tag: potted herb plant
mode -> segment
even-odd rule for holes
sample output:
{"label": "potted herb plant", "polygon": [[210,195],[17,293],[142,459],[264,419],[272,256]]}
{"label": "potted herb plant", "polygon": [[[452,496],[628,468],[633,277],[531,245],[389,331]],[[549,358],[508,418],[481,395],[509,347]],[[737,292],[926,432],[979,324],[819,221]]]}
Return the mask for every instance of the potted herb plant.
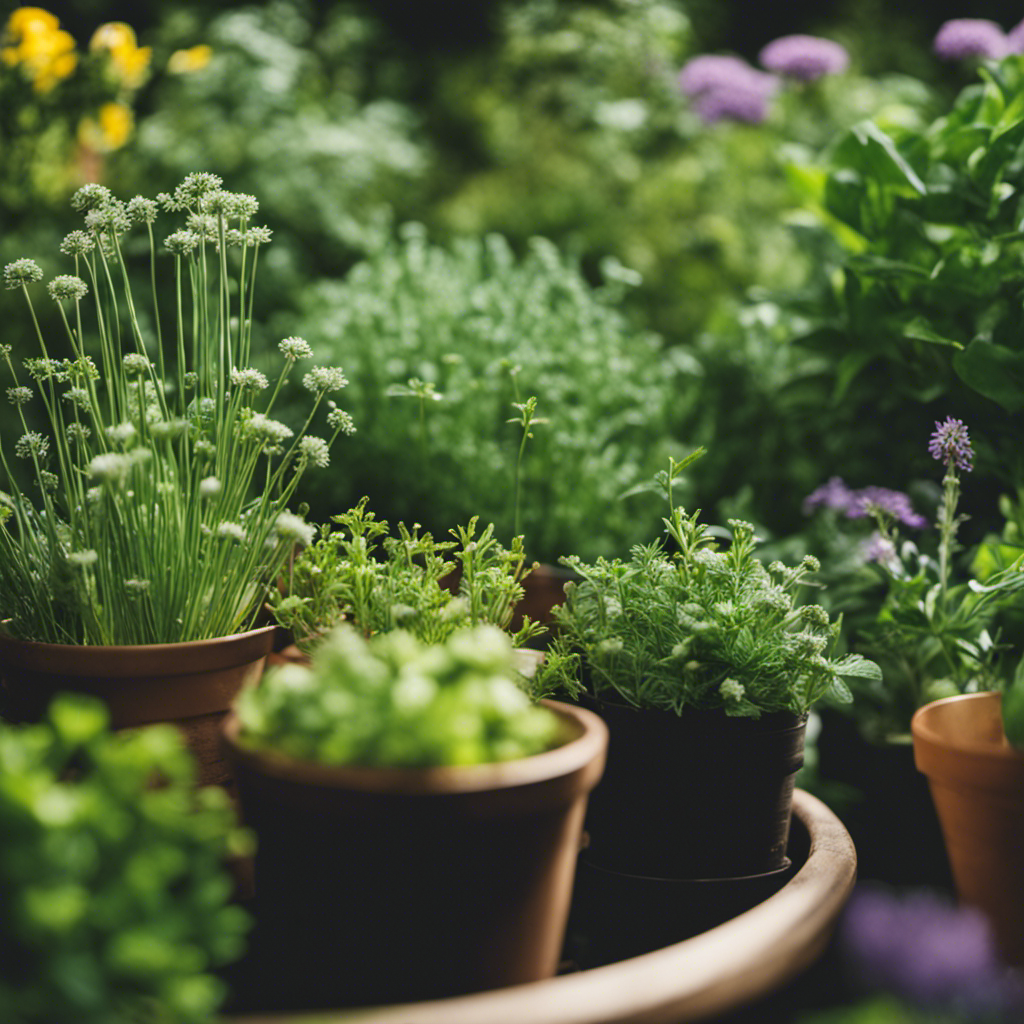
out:
{"label": "potted herb plant", "polygon": [[[226,192],[215,174],[190,174],[173,193],[121,203],[103,185],[83,185],[71,202],[85,217],[85,230],[72,231],[60,245],[76,273],[56,275],[46,286],[60,323],[56,338],[40,329],[31,287],[45,276],[37,263],[24,257],[5,266],[4,283],[22,292],[36,322],[35,355],[27,338],[0,346],[0,360],[11,379],[5,395],[16,409],[22,432],[13,442],[0,442],[0,469],[6,490],[0,497],[0,668],[9,714],[36,716],[57,688],[95,693],[108,703],[115,727],[169,719],[186,721],[196,751],[211,761],[205,780],[218,779],[217,722],[240,687],[258,676],[275,631],[259,621],[267,590],[296,544],[310,541],[312,528],[287,509],[303,473],[328,466],[330,445],[338,433],[352,431],[351,419],[329,397],[347,384],[340,368],[314,365],[301,378],[312,403],[300,433],[272,416],[281,387],[300,361],[313,355],[306,341],[292,336],[281,341],[276,385],[263,397],[271,382],[251,361],[255,266],[271,231],[250,223],[259,205],[254,197]],[[149,263],[144,300],[126,262],[132,228],[148,238]],[[161,209],[180,215],[183,225],[164,238],[170,256],[158,258],[155,226]],[[159,305],[158,278],[171,271],[175,297],[170,317]],[[326,439],[305,432],[319,411],[326,421]]]}
{"label": "potted herb plant", "polygon": [[673,503],[672,482],[702,450],[658,475],[669,499],[669,517],[664,520],[672,549],[662,542],[634,547],[629,560],[601,560],[591,565],[571,556],[563,560],[580,574],[583,581],[568,588],[566,604],[556,614],[561,633],[541,673],[541,685],[562,685],[572,694],[591,698],[611,729],[611,753],[604,783],[590,806],[588,858],[611,869],[638,875],[683,878],[745,876],[778,870],[784,866],[793,778],[802,761],[804,724],[809,707],[826,694],[849,700],[844,676],[878,676],[878,666],[854,654],[837,660],[828,656],[840,629],[819,605],[797,606],[794,596],[818,565],[811,557],[792,569],[775,562],[766,569],[756,556],[758,541],[750,524],[731,520],[731,544],[721,552],[710,528]]}
{"label": "potted herb plant", "polygon": [[[507,549],[496,540],[492,523],[477,535],[477,518],[451,532],[457,540],[439,542],[415,524],[411,529],[400,522],[397,536],[390,536],[388,522],[377,519],[364,498],[351,511],[332,517],[338,528],[322,527],[318,537],[289,564],[283,588],[271,596],[271,605],[278,622],[292,633],[300,654],[309,654],[326,634],[342,621],[348,621],[367,636],[402,628],[426,643],[441,643],[464,627],[491,624],[508,631],[523,594],[523,581],[532,570],[526,566],[521,535]],[[516,649],[543,631],[543,627],[527,620],[511,634]],[[458,569],[457,592],[448,584]]]}
{"label": "potted herb plant", "polygon": [[846,614],[846,639],[852,649],[874,659],[882,667],[882,678],[852,680],[853,702],[841,710],[825,709],[819,747],[822,776],[854,786],[864,798],[843,813],[858,846],[862,875],[897,884],[952,885],[946,853],[928,789],[914,767],[909,723],[918,709],[936,700],[958,694],[1001,690],[1012,671],[1012,649],[1000,640],[1000,618],[1019,605],[1024,583],[1021,551],[1004,540],[987,542],[978,549],[966,573],[957,569],[958,533],[965,517],[958,513],[962,474],[972,471],[975,456],[966,425],[951,417],[936,424],[927,449],[945,468],[935,524],[938,538],[931,554],[899,536],[898,526],[922,529],[928,522],[913,510],[906,494],[873,487],[853,491],[836,479],[810,497],[810,505],[823,505],[848,522],[865,518],[876,526],[872,535],[855,540],[844,565],[831,568],[825,598]]}
{"label": "potted herb plant", "polygon": [[106,709],[93,698],[68,694],[55,699],[42,723],[31,725],[0,724],[0,823],[4,836],[0,868],[0,1018],[13,1024],[52,1024],[58,1020],[84,1024],[124,1024],[145,1020],[199,1024],[212,1020],[226,993],[212,969],[240,955],[250,920],[242,909],[229,903],[233,883],[222,865],[226,855],[243,852],[245,837],[236,827],[226,794],[216,787],[194,790],[194,766],[174,729],[165,725],[110,735]]}
{"label": "potted herb plant", "polygon": [[514,682],[513,648],[507,636],[492,625],[458,631],[442,644],[426,645],[402,629],[366,639],[347,624],[334,631],[315,649],[310,666],[291,664],[269,671],[259,685],[243,692],[225,726],[225,740],[236,766],[244,819],[257,833],[255,931],[250,973],[258,1006],[283,1008],[402,1001],[531,981],[554,974],[560,955],[587,795],[601,775],[608,733],[599,719],[585,710],[552,702],[537,707]]}

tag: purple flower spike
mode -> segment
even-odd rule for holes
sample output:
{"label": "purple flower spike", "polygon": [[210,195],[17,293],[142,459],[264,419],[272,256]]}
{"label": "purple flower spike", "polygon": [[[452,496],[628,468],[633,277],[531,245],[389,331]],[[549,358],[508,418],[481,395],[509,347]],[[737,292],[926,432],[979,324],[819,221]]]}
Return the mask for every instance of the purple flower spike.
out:
{"label": "purple flower spike", "polygon": [[1019,55],[1024,54],[1024,19],[1010,31],[1006,36],[1007,48],[1008,54]]}
{"label": "purple flower spike", "polygon": [[846,513],[850,508],[854,500],[854,493],[839,476],[834,476],[825,484],[818,488],[805,498],[802,507],[804,514],[809,514],[818,508],[822,507]]}
{"label": "purple flower spike", "polygon": [[847,514],[851,518],[859,518],[871,515],[873,510],[878,510],[905,525],[916,528],[922,528],[928,525],[928,521],[913,510],[912,504],[908,495],[902,492],[875,486],[870,486],[853,492]]}
{"label": "purple flower spike", "polygon": [[934,51],[941,58],[949,60],[962,60],[972,58],[1000,59],[1010,52],[1008,38],[999,25],[992,21],[985,19],[962,18],[949,20],[940,27],[933,44]]}
{"label": "purple flower spike", "polygon": [[936,421],[936,429],[930,440],[928,450],[934,459],[952,465],[958,469],[969,472],[973,469],[974,452],[969,439],[967,428],[960,420],[949,417],[943,424]]}
{"label": "purple flower spike", "polygon": [[814,81],[826,75],[843,73],[849,65],[849,56],[844,47],[834,41],[810,35],[791,35],[776,39],[765,46],[759,56],[760,64],[770,71],[803,81]]}

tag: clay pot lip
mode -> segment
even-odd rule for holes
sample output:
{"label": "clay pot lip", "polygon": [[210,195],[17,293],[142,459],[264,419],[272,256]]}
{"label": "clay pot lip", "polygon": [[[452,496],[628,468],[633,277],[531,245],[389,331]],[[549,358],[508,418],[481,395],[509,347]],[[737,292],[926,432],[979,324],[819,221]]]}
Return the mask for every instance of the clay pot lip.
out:
{"label": "clay pot lip", "polygon": [[577,734],[554,749],[517,760],[474,765],[419,768],[399,768],[364,766],[328,766],[293,758],[275,751],[245,744],[240,737],[241,722],[232,710],[222,723],[221,734],[233,757],[258,773],[278,779],[328,789],[421,796],[469,794],[498,789],[511,789],[543,783],[579,773],[595,762],[602,762],[607,748],[608,729],[599,716],[587,710],[552,700],[543,700],[539,703],[556,712]]}
{"label": "clay pot lip", "polygon": [[125,660],[127,674],[134,675],[144,670],[146,665],[153,665],[173,675],[176,671],[188,671],[188,665],[197,657],[209,656],[209,651],[217,651],[228,657],[228,665],[237,662],[235,654],[238,648],[250,648],[253,660],[271,653],[275,634],[280,627],[274,624],[226,636],[172,643],[131,645],[91,645],[57,644],[19,639],[0,634],[0,655],[7,654],[12,662],[22,669],[52,671],[55,664],[70,664],[74,669],[74,674],[86,676],[92,673],[111,674],[111,661]]}
{"label": "clay pot lip", "polygon": [[1002,743],[980,740],[972,740],[953,735],[948,735],[936,727],[935,721],[951,708],[962,707],[977,703],[983,706],[987,704],[1001,705],[1002,695],[1000,691],[986,691],[975,693],[955,695],[935,701],[918,708],[911,721],[911,731],[916,748],[950,749],[957,752],[1002,762],[1014,762],[1024,760],[1022,752],[1006,743],[1005,738]]}

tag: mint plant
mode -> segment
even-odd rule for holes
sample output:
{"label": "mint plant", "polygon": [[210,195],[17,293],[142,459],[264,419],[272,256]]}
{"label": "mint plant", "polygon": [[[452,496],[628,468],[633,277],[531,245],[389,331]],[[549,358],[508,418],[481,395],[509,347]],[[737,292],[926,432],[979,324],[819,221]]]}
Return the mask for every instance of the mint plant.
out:
{"label": "mint plant", "polygon": [[243,744],[326,765],[409,767],[483,764],[526,757],[558,745],[562,738],[558,719],[549,709],[535,705],[517,685],[512,644],[494,625],[458,630],[441,643],[424,644],[403,629],[366,638],[347,624],[334,630],[315,650],[310,666],[291,663],[268,672],[259,686],[246,690],[237,703]]}
{"label": "mint plant", "polygon": [[844,677],[879,678],[878,666],[860,656],[829,657],[841,629],[819,604],[798,605],[796,596],[820,565],[810,555],[794,568],[775,561],[767,569],[756,557],[758,542],[751,524],[730,519],[731,544],[723,552],[709,527],[673,503],[672,484],[681,471],[703,452],[699,450],[658,476],[669,502],[669,515],[664,521],[671,549],[663,541],[633,547],[629,561],[599,559],[591,565],[572,555],[561,560],[583,577],[582,582],[568,585],[565,605],[554,612],[559,628],[554,653],[539,675],[543,684],[564,686],[574,696],[588,689],[594,696],[622,700],[635,706],[681,712],[687,708],[720,708],[729,716],[759,717],[762,713],[780,711],[804,714],[824,695],[843,702],[852,698]]}
{"label": "mint plant", "polygon": [[[290,563],[285,591],[272,594],[271,604],[279,623],[291,631],[300,649],[309,654],[332,628],[345,619],[367,636],[402,628],[426,643],[443,643],[458,629],[490,623],[506,631],[523,593],[522,582],[531,570],[526,564],[521,537],[516,537],[507,549],[494,538],[494,527],[490,524],[477,536],[477,518],[450,532],[457,540],[436,542],[430,534],[400,522],[397,536],[390,536],[388,522],[377,519],[364,498],[355,508],[332,518],[338,529],[320,528],[320,537]],[[516,647],[545,630],[527,619],[512,639]],[[458,569],[457,593],[444,583]]]}
{"label": "mint plant", "polygon": [[[60,246],[75,272],[53,276],[46,288],[60,315],[63,336],[47,339],[36,317],[32,288],[45,274],[32,259],[17,259],[3,269],[4,284],[22,293],[35,323],[35,345],[23,337],[0,346],[0,364],[10,378],[5,392],[19,419],[21,436],[0,444],[0,613],[4,630],[21,639],[66,643],[113,644],[165,643],[228,635],[252,626],[271,582],[296,544],[308,541],[312,529],[287,508],[304,473],[327,468],[332,441],[355,427],[331,397],[348,384],[340,367],[314,365],[300,375],[307,404],[299,431],[272,416],[284,382],[313,351],[303,339],[292,336],[280,342],[275,384],[252,363],[252,316],[258,258],[272,233],[250,223],[259,206],[255,197],[224,191],[216,174],[194,173],[171,194],[120,202],[103,185],[83,185],[71,202],[85,218],[85,229],[70,232]],[[150,254],[144,300],[125,263],[136,242],[126,237],[134,227]],[[165,236],[159,258],[155,225],[161,210],[179,214],[184,225]],[[158,277],[174,278],[174,306],[160,309]],[[319,413],[327,438],[306,433]]]}
{"label": "mint plant", "polygon": [[248,923],[246,912],[229,902],[234,886],[222,863],[228,854],[246,852],[247,837],[237,830],[227,795],[219,788],[194,789],[194,766],[173,726],[159,726],[110,734],[103,705],[89,697],[64,695],[54,700],[44,723],[28,726],[0,725],[0,826],[5,836],[0,859],[0,1015],[9,1024],[139,1024],[200,1024],[212,1019],[226,992],[210,970],[240,956]]}

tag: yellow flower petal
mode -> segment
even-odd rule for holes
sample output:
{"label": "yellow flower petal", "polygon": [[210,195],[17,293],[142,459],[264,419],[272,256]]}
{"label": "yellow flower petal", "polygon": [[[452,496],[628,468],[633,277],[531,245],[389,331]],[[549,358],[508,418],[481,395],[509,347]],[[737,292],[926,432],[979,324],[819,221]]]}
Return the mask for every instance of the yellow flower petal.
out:
{"label": "yellow flower petal", "polygon": [[51,13],[39,7],[24,6],[15,9],[11,14],[7,23],[8,32],[19,35],[37,28],[45,30],[57,30],[60,21]]}
{"label": "yellow flower petal", "polygon": [[134,49],[138,45],[135,33],[131,26],[123,22],[109,22],[98,27],[91,38],[89,46],[91,50],[107,49],[114,50],[123,47]]}
{"label": "yellow flower petal", "polygon": [[187,74],[203,69],[210,63],[213,53],[213,48],[206,44],[199,44],[192,47],[176,51],[170,56],[167,66],[168,72],[174,74]]}

